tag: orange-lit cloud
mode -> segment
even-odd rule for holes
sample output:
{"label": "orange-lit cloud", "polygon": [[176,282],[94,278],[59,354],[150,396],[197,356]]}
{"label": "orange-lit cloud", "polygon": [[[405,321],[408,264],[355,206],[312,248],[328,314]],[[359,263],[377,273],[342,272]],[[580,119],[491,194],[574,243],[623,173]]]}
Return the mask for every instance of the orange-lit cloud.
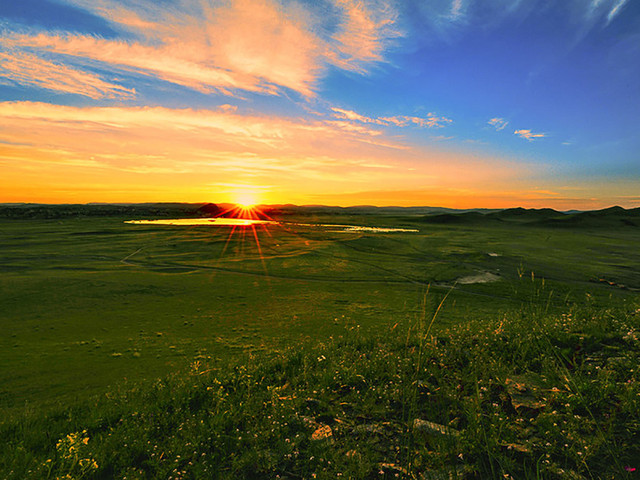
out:
{"label": "orange-lit cloud", "polygon": [[519,129],[521,130],[516,130],[515,129],[514,134],[519,136],[530,141],[532,141],[537,138],[543,138],[547,136],[547,134],[543,133],[533,133],[531,130],[527,129]]}
{"label": "orange-lit cloud", "polygon": [[487,123],[492,126],[498,131],[502,130],[507,126],[509,122],[506,120],[502,118],[491,118]]}
{"label": "orange-lit cloud", "polygon": [[390,40],[401,35],[395,26],[396,14],[389,3],[381,1],[367,3],[353,0],[334,0],[334,4],[343,10],[343,19],[337,33],[333,35],[327,55],[330,62],[343,69],[364,73],[367,69],[368,64],[382,61],[385,49]]}
{"label": "orange-lit cloud", "polygon": [[[327,20],[302,3],[287,4],[286,10],[277,0],[234,0],[222,2],[196,1],[173,4],[143,2],[127,7],[113,0],[74,1],[131,34],[125,39],[108,39],[90,35],[42,31],[38,32],[5,32],[2,43],[5,47],[59,55],[59,72],[65,56],[92,62],[103,68],[150,76],[204,93],[217,92],[228,94],[243,91],[277,94],[285,87],[308,97],[313,96],[316,83],[328,65],[363,73],[374,63],[384,61],[383,54],[390,38],[399,35],[393,28],[395,16],[392,8],[379,2],[378,8],[367,7],[364,3],[347,0],[334,0],[341,14],[334,34],[325,34]],[[13,78],[30,78],[34,67],[13,62]],[[59,76],[51,76],[45,88],[68,91],[68,84]],[[41,69],[45,67],[45,60],[32,56]],[[112,88],[112,92],[126,95],[127,91]]]}
{"label": "orange-lit cloud", "polygon": [[[402,138],[390,137],[379,131],[342,125],[336,121],[311,120],[262,115],[248,115],[226,108],[214,110],[175,109],[159,107],[76,107],[27,102],[0,102],[0,162],[4,174],[0,181],[1,201],[18,200],[10,195],[20,186],[39,185],[41,195],[68,190],[72,184],[85,201],[192,200],[216,198],[215,184],[251,185],[264,193],[264,201],[309,202],[312,195],[369,189],[472,188],[498,188],[499,184],[528,175],[528,166],[497,159],[477,157],[433,149],[417,148],[403,142]],[[108,192],[105,185],[111,185],[114,191]],[[58,195],[57,201],[69,200]],[[121,193],[126,185],[127,195]]]}
{"label": "orange-lit cloud", "polygon": [[83,95],[94,99],[119,97],[126,98],[135,96],[135,90],[105,81],[98,76],[94,74],[49,61],[32,54],[7,52],[0,51],[0,82],[33,86],[45,89],[68,93]]}

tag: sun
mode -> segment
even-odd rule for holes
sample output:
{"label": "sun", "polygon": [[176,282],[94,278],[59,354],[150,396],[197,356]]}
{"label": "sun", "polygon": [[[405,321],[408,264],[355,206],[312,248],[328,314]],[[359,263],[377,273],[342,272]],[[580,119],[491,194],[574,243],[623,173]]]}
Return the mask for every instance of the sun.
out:
{"label": "sun", "polygon": [[250,208],[254,206],[258,203],[257,197],[254,192],[243,191],[241,192],[236,192],[234,196],[234,202],[237,206],[245,208]]}

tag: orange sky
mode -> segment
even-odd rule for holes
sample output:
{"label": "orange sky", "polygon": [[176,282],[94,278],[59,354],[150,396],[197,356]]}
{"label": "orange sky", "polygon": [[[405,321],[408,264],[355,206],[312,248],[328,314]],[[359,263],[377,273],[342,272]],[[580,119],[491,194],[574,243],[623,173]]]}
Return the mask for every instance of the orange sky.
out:
{"label": "orange sky", "polygon": [[538,164],[535,171],[526,163],[412,145],[399,136],[390,136],[376,126],[356,128],[339,120],[310,120],[259,115],[241,115],[234,109],[225,106],[210,110],[139,107],[75,107],[25,102],[0,102],[0,126],[2,138],[12,140],[0,146],[0,160],[3,174],[0,180],[1,202],[143,202],[147,201],[226,202],[251,194],[258,203],[414,205],[431,205],[465,208],[482,206],[490,208],[515,206],[569,208],[598,208],[613,204],[634,205],[633,184],[579,185],[558,184],[552,189],[539,187],[535,178],[542,171]]}

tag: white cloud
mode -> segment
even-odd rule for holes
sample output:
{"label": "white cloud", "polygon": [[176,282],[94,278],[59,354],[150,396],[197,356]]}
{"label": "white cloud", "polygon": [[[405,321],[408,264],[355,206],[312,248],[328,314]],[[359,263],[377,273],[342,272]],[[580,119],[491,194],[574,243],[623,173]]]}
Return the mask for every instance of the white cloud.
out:
{"label": "white cloud", "polygon": [[456,19],[461,16],[464,12],[463,8],[464,6],[463,0],[452,0],[450,15],[453,19]]}
{"label": "white cloud", "polygon": [[618,0],[613,7],[612,7],[607,16],[607,24],[611,22],[620,12],[621,10],[627,2],[629,0]]}
{"label": "white cloud", "polygon": [[452,120],[443,116],[439,116],[432,112],[430,112],[424,117],[408,116],[404,115],[383,117],[378,117],[374,118],[365,116],[351,110],[347,110],[333,107],[334,115],[337,118],[365,123],[373,123],[379,125],[386,126],[405,127],[411,125],[418,126],[424,128],[438,128],[446,125],[452,123]]}

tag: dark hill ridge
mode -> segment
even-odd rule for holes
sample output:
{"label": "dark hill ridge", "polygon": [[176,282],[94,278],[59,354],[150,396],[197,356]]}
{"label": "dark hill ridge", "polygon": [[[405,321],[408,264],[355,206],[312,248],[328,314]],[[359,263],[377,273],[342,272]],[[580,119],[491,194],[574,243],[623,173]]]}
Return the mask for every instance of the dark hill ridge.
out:
{"label": "dark hill ridge", "polygon": [[627,209],[617,206],[600,210],[574,213],[564,213],[549,208],[539,209],[526,209],[519,207],[484,214],[477,212],[452,213],[422,216],[418,221],[422,223],[458,225],[485,225],[498,224],[503,225],[507,224],[561,228],[605,228],[640,227],[640,208]]}
{"label": "dark hill ridge", "polygon": [[640,227],[640,208],[631,209],[627,210],[618,206],[614,206],[606,209],[584,212],[568,215],[562,218],[548,219],[540,222],[540,226],[561,227],[588,228],[609,228],[632,227]]}
{"label": "dark hill ridge", "polygon": [[[234,205],[225,203],[103,203],[71,204],[0,203],[0,218],[29,219],[51,219],[81,217],[101,217],[118,216],[170,218],[179,218],[227,216],[226,212],[232,212]],[[436,207],[399,207],[395,206],[379,207],[366,205],[346,207],[315,205],[300,206],[289,204],[281,205],[261,205],[259,210],[272,217],[278,217],[290,215],[401,215],[412,216],[429,215],[452,212],[456,213],[468,211]],[[496,210],[486,210],[478,209],[477,211],[491,212]]]}
{"label": "dark hill ridge", "polygon": [[511,219],[552,218],[561,216],[565,214],[549,208],[537,209],[525,209],[520,207],[503,210],[487,214],[489,216],[499,219],[506,220]]}
{"label": "dark hill ridge", "polygon": [[519,207],[486,213],[472,212],[445,214],[426,216],[422,217],[421,221],[426,223],[441,224],[502,224],[506,223],[519,224],[527,224],[564,217],[566,215],[553,209],[526,209]]}
{"label": "dark hill ridge", "polygon": [[285,216],[288,215],[402,215],[411,216],[430,215],[450,213],[460,213],[473,211],[478,212],[493,212],[497,210],[481,209],[469,209],[463,210],[440,207],[419,206],[413,207],[385,206],[381,207],[366,205],[361,205],[345,207],[320,205],[305,205],[301,206],[288,204],[282,205],[265,205],[261,206],[262,210],[272,216],[277,215]]}
{"label": "dark hill ridge", "polygon": [[0,204],[0,218],[27,219],[53,219],[68,218],[99,217],[128,216],[132,218],[145,217],[178,217],[197,216],[196,211],[204,204],[174,203],[158,203],[126,204],[59,204],[55,205],[47,204]]}
{"label": "dark hill ridge", "polygon": [[[284,218],[290,215],[382,215],[400,218],[404,221],[430,224],[451,225],[522,225],[561,228],[603,228],[640,227],[640,208],[628,209],[616,206],[594,211],[578,212],[561,212],[548,208],[537,209],[513,208],[501,210],[479,209],[462,210],[434,207],[391,207],[359,206],[345,207],[314,205],[300,206],[288,205],[264,205],[259,208],[262,212],[275,219]],[[223,216],[234,208],[233,204],[195,203],[144,203],[136,204],[120,203],[116,204],[95,203],[91,204],[0,204],[0,218],[25,219],[45,219],[95,217],[164,218],[190,218]]]}
{"label": "dark hill ridge", "polygon": [[495,220],[495,218],[478,212],[466,212],[462,213],[450,213],[422,216],[418,221],[426,223],[449,225],[447,224],[455,225],[459,224],[462,225],[467,224],[472,225],[483,224]]}

